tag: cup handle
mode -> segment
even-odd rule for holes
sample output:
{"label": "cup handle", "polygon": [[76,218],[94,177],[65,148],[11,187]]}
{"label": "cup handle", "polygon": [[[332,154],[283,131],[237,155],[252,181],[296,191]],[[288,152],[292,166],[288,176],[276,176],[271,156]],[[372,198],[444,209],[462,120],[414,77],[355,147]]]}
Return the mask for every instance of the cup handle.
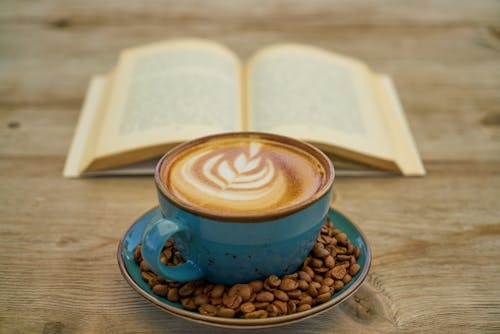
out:
{"label": "cup handle", "polygon": [[186,226],[175,219],[169,218],[159,218],[154,222],[147,225],[142,236],[142,245],[141,250],[143,258],[151,269],[155,273],[161,277],[181,282],[189,281],[199,279],[204,276],[202,270],[193,262],[189,260],[177,266],[167,266],[160,262],[160,256],[166,241],[175,234],[181,232],[186,232],[189,230]]}

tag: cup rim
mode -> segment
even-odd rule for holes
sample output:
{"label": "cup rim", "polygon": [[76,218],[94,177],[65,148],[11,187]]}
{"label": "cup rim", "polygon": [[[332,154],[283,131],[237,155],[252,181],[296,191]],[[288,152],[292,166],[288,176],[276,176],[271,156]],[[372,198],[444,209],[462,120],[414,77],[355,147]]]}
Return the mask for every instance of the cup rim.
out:
{"label": "cup rim", "polygon": [[[303,141],[293,138],[277,134],[252,131],[243,131],[241,132],[227,132],[210,135],[191,140],[176,146],[163,155],[158,162],[155,168],[155,173],[154,177],[157,188],[168,200],[176,206],[184,210],[197,216],[203,217],[222,222],[260,222],[278,219],[290,215],[303,209],[311,205],[320,199],[331,190],[335,176],[334,166],[330,159],[321,151],[317,148]],[[326,180],[318,191],[312,196],[305,201],[266,213],[251,213],[247,214],[227,212],[223,214],[182,201],[172,193],[170,191],[161,180],[161,172],[163,164],[168,163],[183,151],[192,147],[208,141],[220,138],[227,138],[232,136],[255,137],[281,142],[300,149],[310,154],[322,164],[326,172]]]}

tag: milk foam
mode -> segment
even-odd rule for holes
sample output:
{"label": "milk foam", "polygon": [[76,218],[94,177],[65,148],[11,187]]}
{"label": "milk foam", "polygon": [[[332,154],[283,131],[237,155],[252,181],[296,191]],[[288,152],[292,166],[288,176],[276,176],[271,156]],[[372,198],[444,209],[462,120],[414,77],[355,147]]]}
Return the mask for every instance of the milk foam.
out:
{"label": "milk foam", "polygon": [[319,162],[311,155],[286,144],[256,138],[241,138],[231,139],[225,138],[195,146],[179,154],[165,172],[167,180],[165,184],[172,194],[180,200],[189,204],[205,208],[216,212],[253,213],[279,209],[305,201],[314,195],[321,187],[325,181],[325,171]]}

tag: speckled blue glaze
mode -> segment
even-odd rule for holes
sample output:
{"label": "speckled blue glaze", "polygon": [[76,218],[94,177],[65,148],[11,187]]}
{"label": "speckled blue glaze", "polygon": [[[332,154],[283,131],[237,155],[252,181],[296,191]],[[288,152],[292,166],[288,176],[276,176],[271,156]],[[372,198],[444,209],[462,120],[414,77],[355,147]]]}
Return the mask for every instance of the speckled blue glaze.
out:
{"label": "speckled blue glaze", "polygon": [[[160,209],[150,219],[146,225],[142,237],[142,257],[153,271],[160,276],[177,281],[186,281],[204,278],[214,283],[231,284],[259,279],[272,274],[280,276],[294,272],[301,264],[314,244],[319,231],[327,216],[331,195],[331,190],[308,206],[289,215],[269,221],[251,222],[237,222],[220,221],[196,215],[181,208],[169,200],[159,190],[158,194]],[[160,262],[160,256],[164,243],[172,236],[187,263],[174,267],[167,267]]]}

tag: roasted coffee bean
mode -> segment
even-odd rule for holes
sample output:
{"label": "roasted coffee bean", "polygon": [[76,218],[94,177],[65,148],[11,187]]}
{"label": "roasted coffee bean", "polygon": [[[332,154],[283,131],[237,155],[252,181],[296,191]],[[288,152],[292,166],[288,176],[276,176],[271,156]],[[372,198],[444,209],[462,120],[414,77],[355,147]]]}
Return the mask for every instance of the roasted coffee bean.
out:
{"label": "roasted coffee bean", "polygon": [[214,284],[206,283],[205,287],[204,285],[203,293],[209,295],[212,290],[213,289],[215,285]]}
{"label": "roasted coffee bean", "polygon": [[180,298],[179,294],[178,293],[178,288],[172,288],[168,290],[167,297],[168,300],[174,302],[178,302]]}
{"label": "roasted coffee bean", "polygon": [[342,255],[347,253],[347,249],[345,247],[341,247],[337,246],[335,248],[335,253],[338,254],[342,254]]}
{"label": "roasted coffee bean", "polygon": [[217,311],[216,316],[220,317],[229,318],[234,318],[236,311],[230,308],[222,307],[223,308],[218,308]]}
{"label": "roasted coffee bean", "polygon": [[328,234],[330,230],[328,225],[323,225],[320,230],[321,233],[324,234],[328,235]]}
{"label": "roasted coffee bean", "polygon": [[240,305],[240,311],[244,313],[249,313],[255,311],[255,309],[256,309],[254,304],[250,302],[247,302]]}
{"label": "roasted coffee bean", "polygon": [[335,235],[335,240],[336,238],[338,242],[345,243],[347,240],[347,235],[345,233],[341,232],[342,233],[339,233]]}
{"label": "roasted coffee bean", "polygon": [[360,247],[356,246],[353,249],[353,254],[357,260],[359,258],[361,254],[361,250]]}
{"label": "roasted coffee bean", "polygon": [[314,268],[315,273],[323,274],[327,272],[330,269],[327,267],[321,267],[319,268]]}
{"label": "roasted coffee bean", "polygon": [[317,289],[319,289],[320,288],[322,284],[318,282],[314,281],[313,280],[310,284],[310,286],[312,286],[316,288]]}
{"label": "roasted coffee bean", "polygon": [[329,286],[325,285],[322,285],[318,290],[318,294],[320,295],[327,292],[331,292],[329,291],[331,290]]}
{"label": "roasted coffee bean", "polygon": [[319,295],[315,298],[315,302],[318,303],[324,303],[328,301],[332,295],[330,292],[326,292],[324,293]]}
{"label": "roasted coffee bean", "polygon": [[251,298],[253,291],[253,290],[249,284],[235,284],[229,289],[228,294],[230,296],[236,295],[240,295],[242,297],[243,301],[247,301]]}
{"label": "roasted coffee bean", "polygon": [[334,281],[331,277],[327,277],[323,280],[322,284],[330,287],[333,286],[334,282]]}
{"label": "roasted coffee bean", "polygon": [[268,316],[268,312],[265,310],[257,310],[252,312],[244,314],[243,314],[242,318],[248,319],[267,318]]}
{"label": "roasted coffee bean", "polygon": [[139,245],[135,247],[134,252],[134,259],[136,263],[140,263],[142,260],[141,246]]}
{"label": "roasted coffee bean", "polygon": [[350,274],[346,274],[343,278],[342,280],[344,283],[345,284],[349,283],[351,281],[352,277]]}
{"label": "roasted coffee bean", "polygon": [[323,276],[318,274],[317,274],[313,277],[313,281],[315,282],[322,283],[323,280]]}
{"label": "roasted coffee bean", "polygon": [[297,299],[302,295],[302,291],[298,290],[294,290],[287,292],[288,296],[293,299]]}
{"label": "roasted coffee bean", "polygon": [[167,261],[171,259],[172,255],[172,250],[167,248],[168,249],[163,250],[162,254],[164,255],[167,260]]}
{"label": "roasted coffee bean", "polygon": [[235,309],[239,307],[243,300],[241,296],[239,295],[234,295],[230,296],[225,294],[222,299],[223,304],[227,307],[233,309]]}
{"label": "roasted coffee bean", "polygon": [[148,282],[154,279],[155,279],[155,275],[151,272],[147,271],[142,271],[141,276],[144,281]]}
{"label": "roasted coffee bean", "polygon": [[346,269],[349,268],[351,264],[350,261],[344,261],[337,264],[340,266],[342,266],[346,268]]}
{"label": "roasted coffee bean", "polygon": [[320,243],[316,243],[313,247],[312,251],[314,256],[322,259],[329,255],[331,253],[326,249],[324,248],[323,244]]}
{"label": "roasted coffee bean", "polygon": [[318,288],[314,287],[316,286],[310,285],[307,291],[308,294],[314,298],[316,298],[318,295]]}
{"label": "roasted coffee bean", "polygon": [[210,303],[213,305],[221,305],[222,303],[222,297],[218,297],[220,298],[210,298]]}
{"label": "roasted coffee bean", "polygon": [[298,274],[299,273],[295,272],[294,273],[283,276],[283,278],[285,278],[295,280],[298,278]]}
{"label": "roasted coffee bean", "polygon": [[254,303],[256,309],[266,309],[269,304],[269,302],[258,302]]}
{"label": "roasted coffee bean", "polygon": [[313,299],[310,295],[306,294],[302,295],[299,301],[299,305],[306,304],[312,305],[313,303]]}
{"label": "roasted coffee bean", "polygon": [[181,303],[185,309],[190,310],[195,310],[197,309],[197,305],[195,303],[192,298],[182,298],[181,301]]}
{"label": "roasted coffee bean", "polygon": [[209,304],[202,304],[198,309],[199,313],[204,315],[215,316],[217,313],[218,309],[216,306]]}
{"label": "roasted coffee bean", "polygon": [[[325,246],[325,250],[326,248],[330,253],[331,256],[335,257],[336,255],[336,248],[337,246],[332,244],[328,244],[330,245]],[[332,239],[335,240],[337,239]]]}
{"label": "roasted coffee bean", "polygon": [[168,292],[168,285],[167,285],[158,284],[154,286],[152,290],[154,294],[164,297]]}
{"label": "roasted coffee bean", "polygon": [[323,261],[321,259],[317,258],[313,258],[310,262],[311,267],[314,268],[319,268],[323,266]]}
{"label": "roasted coffee bean", "polygon": [[357,273],[360,269],[360,265],[356,263],[352,265],[351,265],[349,269],[349,274],[352,276],[356,275]]}
{"label": "roasted coffee bean", "polygon": [[299,289],[304,291],[308,289],[309,287],[309,283],[306,281],[301,279],[301,280],[298,281],[298,285]]}
{"label": "roasted coffee bean", "polygon": [[272,304],[270,304],[266,309],[267,312],[269,317],[274,317],[280,315],[280,310],[276,305]]}
{"label": "roasted coffee bean", "polygon": [[206,304],[208,304],[210,301],[209,297],[207,295],[201,294],[200,295],[196,295],[193,299],[196,305],[199,306]]}
{"label": "roasted coffee bean", "polygon": [[332,232],[333,236],[339,235],[337,234],[341,233],[343,232],[337,229],[333,229],[333,230]]}
{"label": "roasted coffee bean", "polygon": [[324,262],[325,266],[331,269],[332,268],[335,266],[335,260],[333,256],[332,255],[328,255],[324,260]]}
{"label": "roasted coffee bean", "polygon": [[195,288],[195,283],[191,281],[183,285],[179,290],[179,295],[182,297],[186,297],[190,295],[194,292]]}
{"label": "roasted coffee bean", "polygon": [[288,295],[285,291],[281,290],[275,290],[273,293],[275,297],[275,299],[282,300],[280,301],[285,301],[285,302],[289,300],[289,296]]}
{"label": "roasted coffee bean", "polygon": [[308,304],[302,304],[297,307],[297,312],[301,312],[311,309],[312,306]]}
{"label": "roasted coffee bean", "polygon": [[151,279],[147,282],[150,287],[152,288],[156,285],[160,284],[156,276],[154,274],[152,278],[153,279]]}
{"label": "roasted coffee bean", "polygon": [[221,284],[214,286],[210,293],[210,297],[214,298],[218,298],[222,297],[225,288],[224,285],[219,285]]}
{"label": "roasted coffee bean", "polygon": [[259,302],[272,302],[274,299],[274,295],[272,292],[266,291],[262,291],[256,295],[256,300]]}
{"label": "roasted coffee bean", "polygon": [[331,274],[334,279],[342,280],[345,275],[346,275],[347,271],[345,267],[343,266],[336,266],[331,270]]}
{"label": "roasted coffee bean", "polygon": [[270,275],[264,282],[264,288],[267,290],[272,291],[279,287],[281,283],[281,279],[275,275]]}
{"label": "roasted coffee bean", "polygon": [[349,240],[344,244],[346,244],[347,252],[348,254],[352,254],[354,249],[354,247],[350,241]]}
{"label": "roasted coffee bean", "polygon": [[324,243],[324,245],[330,244],[333,238],[332,237],[327,235],[324,235],[323,234],[322,239]]}
{"label": "roasted coffee bean", "polygon": [[298,285],[298,283],[297,281],[290,278],[286,278],[286,277],[282,279],[280,284],[278,288],[284,291],[291,291],[297,289]]}
{"label": "roasted coffee bean", "polygon": [[181,282],[170,282],[168,283],[169,287],[170,288],[179,288],[184,284]]}
{"label": "roasted coffee bean", "polygon": [[287,308],[288,314],[293,314],[297,312],[297,307],[298,301],[292,300],[294,301],[290,300],[287,304]]}
{"label": "roasted coffee bean", "polygon": [[338,254],[336,257],[337,260],[340,261],[349,261],[350,263],[351,257],[350,255],[346,255]]}
{"label": "roasted coffee bean", "polygon": [[167,265],[168,263],[168,261],[164,256],[160,256],[160,261],[163,265]]}
{"label": "roasted coffee bean", "polygon": [[167,240],[165,244],[165,248],[174,247],[175,247],[173,238],[171,238]]}
{"label": "roasted coffee bean", "polygon": [[344,284],[342,280],[335,280],[334,285],[334,290],[337,291],[341,290],[344,286]]}
{"label": "roasted coffee bean", "polygon": [[276,300],[272,302],[274,303],[273,304],[277,306],[280,314],[284,315],[288,313],[288,309],[286,301]]}
{"label": "roasted coffee bean", "polygon": [[256,293],[260,292],[263,289],[264,285],[263,281],[259,280],[255,280],[249,283],[248,283],[252,288],[252,290]]}
{"label": "roasted coffee bean", "polygon": [[328,225],[329,229],[329,235],[333,235],[334,225],[332,221],[328,219],[326,219],[328,220],[324,223]]}
{"label": "roasted coffee bean", "polygon": [[150,271],[148,264],[143,260],[140,263],[140,270],[144,272],[145,271]]}
{"label": "roasted coffee bean", "polygon": [[[311,279],[312,279],[312,278],[315,274],[314,270],[310,267],[308,266],[304,266],[303,269],[304,272],[308,274]],[[310,282],[310,281],[311,280],[307,281]]]}
{"label": "roasted coffee bean", "polygon": [[313,279],[311,277],[307,272],[303,271],[299,271],[298,274],[300,280],[305,280],[303,281],[309,282]]}

